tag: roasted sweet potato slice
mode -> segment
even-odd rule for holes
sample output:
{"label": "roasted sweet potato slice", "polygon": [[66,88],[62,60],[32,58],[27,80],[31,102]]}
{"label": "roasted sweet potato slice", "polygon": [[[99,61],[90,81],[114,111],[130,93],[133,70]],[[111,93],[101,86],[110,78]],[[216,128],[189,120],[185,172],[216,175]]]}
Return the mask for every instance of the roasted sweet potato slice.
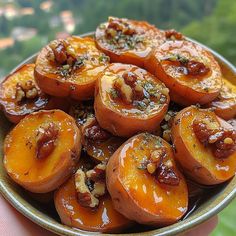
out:
{"label": "roasted sweet potato slice", "polygon": [[60,97],[70,97],[77,100],[88,100],[94,96],[94,88],[97,78],[103,71],[109,63],[109,58],[95,47],[95,41],[91,38],[82,38],[73,36],[63,40],[54,40],[41,50],[36,60],[35,75],[39,87],[44,91],[49,94]]}
{"label": "roasted sweet potato slice", "polygon": [[198,103],[203,104],[210,102],[216,98],[220,92],[222,84],[222,76],[220,68],[218,64],[211,53],[202,48],[201,46],[189,41],[182,41],[178,40],[176,41],[168,41],[163,44],[154,51],[145,64],[145,68],[150,72],[157,76],[170,90],[170,96],[172,100],[181,105],[189,105]]}
{"label": "roasted sweet potato slice", "polygon": [[115,151],[125,140],[121,138],[114,136],[107,131],[101,128],[96,119],[94,114],[93,103],[92,101],[87,101],[82,103],[75,103],[71,106],[70,111],[70,115],[75,118],[76,122],[82,133],[82,142],[83,148],[87,153],[91,157],[96,161],[101,162],[106,162]]}
{"label": "roasted sweet potato slice", "polygon": [[34,70],[35,64],[28,64],[22,66],[3,80],[0,85],[0,104],[6,116],[10,121],[14,123],[18,123],[22,118],[31,113],[43,109],[50,109],[64,107],[65,102],[60,99],[51,97],[51,96],[45,94],[38,86],[35,81],[34,76]]}
{"label": "roasted sweet potato slice", "polygon": [[88,173],[86,169],[80,167],[80,169],[63,185],[56,192],[54,198],[55,206],[63,224],[73,227],[88,231],[107,232],[119,232],[123,229],[131,225],[131,221],[127,219],[119,213],[113,208],[112,202],[110,197],[107,192],[103,196],[96,197],[98,205],[94,207],[85,206],[85,204],[89,204],[91,194],[87,194],[89,190],[93,193],[94,188],[90,186],[90,190],[84,185],[84,181],[80,184],[85,187],[86,191],[87,197],[88,198],[84,197],[85,193],[78,192],[80,183],[77,182],[83,179],[77,179],[80,177],[75,175],[77,174],[86,173],[82,175],[84,176]]}
{"label": "roasted sweet potato slice", "polygon": [[181,165],[186,174],[200,184],[209,185],[217,184],[227,180],[234,176],[236,169],[236,132],[230,124],[216,116],[214,112],[206,109],[200,109],[196,107],[188,107],[179,112],[175,119],[174,124],[172,127],[172,136],[175,149],[175,156]]}
{"label": "roasted sweet potato slice", "polygon": [[174,160],[171,146],[161,138],[147,133],[141,133],[131,138],[120,147],[112,156],[109,160],[107,165],[106,176],[107,187],[112,199],[115,209],[130,219],[143,224],[158,226],[163,226],[175,223],[182,217],[187,210],[188,206],[188,192],[186,183],[184,177],[177,168]]}
{"label": "roasted sweet potato slice", "polygon": [[141,68],[131,65],[127,65],[118,63],[114,63],[109,66],[103,75],[97,81],[95,92],[95,100],[94,104],[96,117],[100,126],[116,136],[127,137],[132,136],[132,135],[141,131],[146,131],[153,132],[157,130],[162,119],[163,119],[168,107],[169,101],[169,90],[154,76]]}
{"label": "roasted sweet potato slice", "polygon": [[223,80],[223,85],[221,90],[220,93],[217,98],[208,104],[206,104],[206,107],[214,108],[214,111],[217,115],[218,116],[226,120],[232,119],[232,118],[236,117],[236,86],[229,82],[228,80],[224,79]]}
{"label": "roasted sweet potato slice", "polygon": [[109,17],[108,22],[102,24],[98,26],[95,35],[97,47],[110,57],[112,62],[119,62],[129,64],[133,64],[142,67],[144,66],[144,62],[150,54],[153,48],[159,45],[164,42],[165,38],[165,32],[161,31],[152,25],[144,21],[140,21],[130,20],[123,18],[119,18]]}
{"label": "roasted sweet potato slice", "polygon": [[33,192],[40,193],[50,192],[62,184],[72,173],[80,157],[81,145],[81,134],[75,123],[74,119],[62,111],[58,110],[54,110],[46,111],[44,110],[30,114],[20,121],[6,137],[4,144],[4,165],[7,172],[14,181],[26,189]]}

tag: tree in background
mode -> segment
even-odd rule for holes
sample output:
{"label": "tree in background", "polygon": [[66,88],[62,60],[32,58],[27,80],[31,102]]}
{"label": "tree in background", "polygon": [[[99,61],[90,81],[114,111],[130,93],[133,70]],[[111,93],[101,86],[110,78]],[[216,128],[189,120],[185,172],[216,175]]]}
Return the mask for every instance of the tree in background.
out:
{"label": "tree in background", "polygon": [[236,0],[218,0],[217,4],[211,15],[206,17],[199,21],[195,21],[191,23],[182,29],[182,32],[191,37],[207,45],[218,52],[226,57],[230,61],[236,65]]}

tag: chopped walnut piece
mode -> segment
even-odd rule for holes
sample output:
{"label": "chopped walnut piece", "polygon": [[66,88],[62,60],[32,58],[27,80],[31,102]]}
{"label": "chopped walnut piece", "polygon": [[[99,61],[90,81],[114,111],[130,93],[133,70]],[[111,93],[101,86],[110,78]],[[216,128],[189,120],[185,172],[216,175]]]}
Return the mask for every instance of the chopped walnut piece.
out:
{"label": "chopped walnut piece", "polygon": [[104,181],[105,181],[105,176],[106,164],[101,163],[97,165],[94,168],[94,169],[87,171],[86,174],[87,178],[88,178],[95,182]]}
{"label": "chopped walnut piece", "polygon": [[180,180],[176,173],[175,172],[172,167],[168,167],[167,165],[163,164],[161,165],[160,165],[157,171],[156,177],[159,182],[168,185],[175,186],[179,185]]}
{"label": "chopped walnut piece", "polygon": [[53,151],[55,149],[56,143],[57,137],[58,139],[59,130],[55,123],[49,122],[51,123],[46,124],[42,126],[37,130],[36,139],[37,140],[36,145],[36,157],[39,159],[43,159],[49,156]]}
{"label": "chopped walnut piece", "polygon": [[150,174],[154,174],[157,169],[161,164],[164,156],[166,155],[166,151],[165,148],[161,148],[159,149],[158,149],[152,152],[150,157],[149,162],[147,165],[147,170]]}
{"label": "chopped walnut piece", "polygon": [[176,40],[182,40],[184,38],[182,34],[181,33],[176,31],[177,30],[172,29],[170,30],[165,31],[165,35],[167,39]]}
{"label": "chopped walnut piece", "polygon": [[106,187],[105,182],[95,182],[94,184],[94,188],[92,192],[91,192],[95,197],[99,197],[104,195],[106,191]]}
{"label": "chopped walnut piece", "polygon": [[135,83],[137,80],[137,75],[136,75],[132,72],[124,72],[122,76],[123,77],[126,84],[132,87],[134,87]]}
{"label": "chopped walnut piece", "polygon": [[89,127],[85,128],[85,130],[84,135],[85,133],[85,138],[90,140],[97,141],[102,141],[106,140],[111,136],[110,133],[109,133],[100,127],[98,123],[96,122],[95,124]]}
{"label": "chopped walnut piece", "polygon": [[38,90],[35,85],[33,81],[31,80],[29,80],[24,83],[17,83],[16,85],[16,89],[15,98],[16,102],[20,103],[21,102],[25,99],[34,99],[39,95]]}
{"label": "chopped walnut piece", "polygon": [[[77,193],[77,197],[78,201],[81,206],[86,207],[94,208],[98,206],[99,204],[99,200],[98,198],[102,196],[106,193],[105,177],[105,173],[106,165],[104,164],[97,164],[93,169],[88,171],[85,173],[82,169],[78,169],[76,173],[75,174],[75,184]],[[87,180],[94,183],[92,187],[91,191],[86,183],[88,182]]]}
{"label": "chopped walnut piece", "polygon": [[188,61],[186,67],[188,71],[189,76],[190,75],[197,76],[202,76],[207,74],[210,70],[210,69],[203,64],[203,63],[195,61],[191,60],[193,61]]}
{"label": "chopped walnut piece", "polygon": [[121,32],[125,35],[133,36],[136,32],[136,30],[127,23],[124,19],[120,19],[111,17],[109,17],[108,21],[108,25],[106,31],[106,36],[108,37],[112,37],[112,38],[116,36],[117,34],[117,32]]}
{"label": "chopped walnut piece", "polygon": [[88,187],[85,182],[86,181],[86,177],[84,172],[80,169],[79,168],[75,174],[75,184],[77,195],[77,199],[80,205],[84,207],[88,207],[93,208],[97,207],[99,205],[99,201],[90,191]]}
{"label": "chopped walnut piece", "polygon": [[114,83],[114,87],[119,94],[122,100],[128,104],[132,103],[133,92],[131,87],[124,82],[126,81],[122,78],[120,77],[116,79]]}
{"label": "chopped walnut piece", "polygon": [[221,127],[214,127],[214,124],[209,125],[204,121],[206,120],[202,121],[195,120],[193,123],[193,130],[198,140],[206,146],[208,146],[212,149],[213,155],[217,158],[221,159],[226,158],[230,155],[235,151],[236,151],[236,131],[234,130],[228,130],[224,129]]}

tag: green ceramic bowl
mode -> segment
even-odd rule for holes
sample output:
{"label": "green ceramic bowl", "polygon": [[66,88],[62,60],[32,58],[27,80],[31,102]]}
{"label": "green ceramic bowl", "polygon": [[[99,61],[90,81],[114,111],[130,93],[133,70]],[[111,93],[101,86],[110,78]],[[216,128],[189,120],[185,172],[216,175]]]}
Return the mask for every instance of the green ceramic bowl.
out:
{"label": "green ceramic bowl", "polygon": [[[2,161],[0,163],[0,190],[2,195],[20,212],[34,222],[42,227],[60,235],[98,235],[98,233],[82,231],[82,230],[72,228],[62,225],[53,207],[53,203],[51,203],[51,207],[45,207],[45,204],[41,204],[23,189],[12,181],[6,173],[3,166]],[[141,235],[145,236],[152,235],[159,235],[157,236],[166,235],[176,235],[184,232],[200,224],[219,212],[229,204],[233,200],[236,195],[236,177],[235,177],[226,183],[221,185],[214,189],[214,193],[209,196],[185,219],[168,227],[152,230],[147,230],[140,228],[139,232],[125,234],[127,235]],[[229,62],[220,55],[207,47],[208,51],[211,51],[219,63],[222,69],[224,76],[236,85],[236,68]],[[0,157],[3,157],[2,147],[4,138],[6,134],[9,130],[11,125],[1,112],[0,114]],[[36,55],[34,55],[24,61],[21,65],[27,63],[31,63],[35,61]],[[94,33],[90,33],[82,36],[92,36]],[[106,235],[112,235],[111,233]],[[126,235],[124,234],[118,234],[121,235]]]}

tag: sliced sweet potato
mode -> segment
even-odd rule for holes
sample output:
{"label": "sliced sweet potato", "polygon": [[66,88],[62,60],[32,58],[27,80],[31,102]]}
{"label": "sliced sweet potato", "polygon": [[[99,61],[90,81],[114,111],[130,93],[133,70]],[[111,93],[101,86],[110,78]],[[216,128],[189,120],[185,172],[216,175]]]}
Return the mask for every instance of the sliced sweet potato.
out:
{"label": "sliced sweet potato", "polygon": [[77,184],[76,173],[63,185],[56,192],[54,197],[54,201],[56,209],[58,213],[63,224],[73,227],[88,231],[107,232],[111,233],[118,232],[127,227],[131,225],[131,221],[127,219],[119,213],[113,208],[112,202],[110,197],[107,193],[99,198],[98,206],[94,207],[82,206],[90,200],[89,196],[85,199],[82,193],[80,194],[78,193]]}
{"label": "sliced sweet potato", "polygon": [[211,53],[202,48],[201,46],[189,41],[181,41],[168,41],[163,44],[154,51],[145,64],[145,68],[150,72],[157,76],[170,90],[170,96],[172,100],[181,105],[189,105],[198,103],[201,104],[205,104],[210,102],[216,98],[220,92],[222,84],[222,75],[220,67],[214,58]]}
{"label": "sliced sweet potato", "polygon": [[175,149],[175,156],[181,165],[186,174],[192,178],[192,179],[201,184],[208,185],[218,184],[227,180],[234,176],[236,169],[236,132],[230,124],[216,116],[214,112],[206,109],[200,109],[196,107],[188,107],[179,112],[175,118],[172,128],[172,136]]}
{"label": "sliced sweet potato", "polygon": [[116,150],[124,141],[124,140],[125,139],[114,136],[105,130],[100,127],[95,118],[94,117],[94,121],[86,125],[82,130],[82,144],[88,155],[95,159],[96,161],[103,162],[107,162],[111,156]]}
{"label": "sliced sweet potato", "polygon": [[96,43],[97,47],[110,57],[112,62],[119,62],[129,64],[133,64],[142,67],[144,66],[144,62],[150,54],[153,48],[163,43],[165,39],[165,35],[164,31],[161,31],[154,26],[144,21],[140,21],[130,20],[122,18],[109,17],[108,22],[102,24],[98,26],[95,33]]}
{"label": "sliced sweet potato", "polygon": [[6,116],[10,121],[14,123],[18,123],[22,118],[31,113],[43,109],[47,109],[62,108],[66,106],[65,102],[58,98],[54,98],[50,96],[45,94],[38,86],[35,81],[34,76],[34,70],[35,64],[27,64],[22,66],[3,80],[0,85],[0,104]]}
{"label": "sliced sweet potato", "polygon": [[213,108],[214,108],[214,111],[217,115],[218,116],[226,120],[232,119],[232,118],[236,117],[236,86],[229,82],[228,80],[224,79],[223,80],[223,85],[221,90],[220,93],[217,98],[208,104],[206,104],[206,107]]}
{"label": "sliced sweet potato", "polygon": [[82,38],[73,36],[63,40],[54,40],[41,50],[36,60],[35,75],[36,80],[40,88],[45,92],[52,95],[60,97],[70,97],[77,100],[86,100],[91,99],[94,95],[94,88],[97,78],[103,71],[109,63],[109,58],[95,47],[95,41],[91,38]]}
{"label": "sliced sweet potato", "polygon": [[80,157],[81,145],[81,134],[75,123],[74,119],[62,111],[58,110],[54,110],[46,111],[44,110],[30,114],[20,121],[6,137],[4,144],[4,165],[7,172],[14,181],[26,189],[33,192],[40,193],[50,192],[62,184],[72,173]]}
{"label": "sliced sweet potato", "polygon": [[127,137],[132,136],[132,135],[141,131],[147,131],[152,132],[156,131],[168,108],[169,100],[169,90],[154,76],[141,68],[131,65],[127,65],[118,63],[114,63],[109,66],[103,75],[97,81],[95,92],[95,100],[94,105],[96,117],[100,126],[116,136]]}
{"label": "sliced sweet potato", "polygon": [[112,156],[107,163],[106,176],[107,187],[112,199],[115,209],[130,219],[143,224],[158,226],[163,226],[175,223],[182,217],[187,210],[188,206],[188,192],[186,183],[184,177],[177,168],[174,160],[171,146],[161,138],[147,133],[141,133],[131,138],[120,147]]}
{"label": "sliced sweet potato", "polygon": [[70,115],[75,118],[76,122],[82,133],[82,144],[84,149],[90,157],[92,157],[95,161],[102,162],[106,162],[115,151],[124,141],[124,139],[114,136],[105,130],[101,128],[96,119],[94,114],[93,103],[92,101],[87,101],[82,103],[75,103],[71,106],[70,111]]}

